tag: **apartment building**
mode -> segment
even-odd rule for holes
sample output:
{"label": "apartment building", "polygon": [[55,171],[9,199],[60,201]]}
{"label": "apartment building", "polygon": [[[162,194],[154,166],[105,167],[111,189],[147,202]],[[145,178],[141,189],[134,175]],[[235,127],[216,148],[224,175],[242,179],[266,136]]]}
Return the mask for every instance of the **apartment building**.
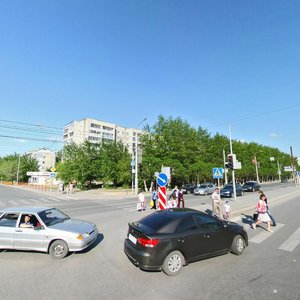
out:
{"label": "apartment building", "polygon": [[106,122],[88,118],[80,120],[76,120],[69,123],[64,127],[64,144],[68,144],[73,142],[77,144],[80,144],[87,140],[93,143],[100,143],[103,141],[114,141],[123,143],[126,148],[127,148],[129,153],[134,153],[135,145],[137,139],[138,144],[140,144],[140,135],[144,132],[140,129],[123,127],[116,124]]}
{"label": "apartment building", "polygon": [[56,160],[56,153],[45,148],[41,148],[43,149],[33,150],[32,151],[25,153],[31,156],[33,158],[37,160],[40,173],[41,172],[45,172],[49,170],[51,168],[55,166]]}

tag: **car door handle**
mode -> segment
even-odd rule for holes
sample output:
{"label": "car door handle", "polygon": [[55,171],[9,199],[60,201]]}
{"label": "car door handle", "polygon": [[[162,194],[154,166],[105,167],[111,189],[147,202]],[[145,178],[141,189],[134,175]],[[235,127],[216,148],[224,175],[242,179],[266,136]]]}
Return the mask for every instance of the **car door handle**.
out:
{"label": "car door handle", "polygon": [[17,229],[16,232],[23,232],[23,230],[19,229]]}

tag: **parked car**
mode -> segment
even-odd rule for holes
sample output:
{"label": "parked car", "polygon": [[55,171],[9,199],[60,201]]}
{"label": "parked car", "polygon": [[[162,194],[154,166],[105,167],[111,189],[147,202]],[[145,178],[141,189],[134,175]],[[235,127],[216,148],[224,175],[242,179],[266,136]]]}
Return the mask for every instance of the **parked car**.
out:
{"label": "parked car", "polygon": [[54,258],[63,258],[70,252],[80,251],[86,248],[94,242],[98,235],[98,230],[95,224],[85,221],[72,219],[61,211],[55,208],[41,207],[13,207],[0,210],[0,249],[29,250],[39,251],[48,253]]}
{"label": "parked car", "polygon": [[[231,184],[226,184],[220,191],[220,196],[223,197],[232,197],[234,193],[233,192],[233,185]],[[236,196],[243,196],[244,194],[244,190],[242,186],[240,184],[236,183],[235,185],[236,189]]]}
{"label": "parked car", "polygon": [[205,195],[212,194],[214,191],[216,187],[213,183],[201,183],[199,187],[195,188],[193,193],[195,194],[193,195]]}
{"label": "parked car", "polygon": [[157,271],[162,270],[168,275],[174,275],[180,272],[183,266],[195,261],[231,252],[239,256],[248,244],[248,238],[247,233],[243,226],[236,223],[220,219],[200,211],[187,208],[174,208],[155,212],[147,216],[136,222],[129,223],[128,233],[124,243],[124,251],[131,262],[142,270]]}
{"label": "parked car", "polygon": [[183,194],[189,194],[194,192],[194,190],[197,186],[193,184],[189,183],[186,183],[188,184],[184,184],[182,187],[182,190]]}
{"label": "parked car", "polygon": [[249,192],[259,191],[261,186],[255,181],[249,181],[247,182],[243,185],[244,192],[245,191],[251,191]]}

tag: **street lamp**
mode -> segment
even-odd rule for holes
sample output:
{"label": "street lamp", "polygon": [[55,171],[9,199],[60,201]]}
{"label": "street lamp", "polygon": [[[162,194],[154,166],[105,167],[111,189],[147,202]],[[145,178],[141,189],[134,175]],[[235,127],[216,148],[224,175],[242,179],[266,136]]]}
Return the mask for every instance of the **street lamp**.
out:
{"label": "street lamp", "polygon": [[[136,132],[135,149],[135,195],[138,195],[138,132]],[[138,128],[143,122],[147,120],[147,118],[144,118],[137,126],[137,130]]]}

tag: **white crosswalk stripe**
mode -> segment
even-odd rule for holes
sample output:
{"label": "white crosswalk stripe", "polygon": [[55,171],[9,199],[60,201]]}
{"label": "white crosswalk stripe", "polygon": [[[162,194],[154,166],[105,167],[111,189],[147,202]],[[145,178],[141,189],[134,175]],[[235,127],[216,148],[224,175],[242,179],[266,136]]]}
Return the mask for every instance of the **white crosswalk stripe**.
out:
{"label": "white crosswalk stripe", "polygon": [[[284,226],[286,225],[284,224],[277,223],[277,225],[276,227],[272,227],[273,233],[270,232],[266,230],[261,229],[263,230],[263,231],[253,237],[254,238],[249,239],[249,243],[250,242],[258,244],[262,243],[265,240],[270,237],[277,231]],[[256,230],[260,229],[259,228],[258,225]]]}
{"label": "white crosswalk stripe", "polygon": [[278,249],[285,251],[291,252],[299,245],[300,241],[300,228],[298,228],[281,246]]}

